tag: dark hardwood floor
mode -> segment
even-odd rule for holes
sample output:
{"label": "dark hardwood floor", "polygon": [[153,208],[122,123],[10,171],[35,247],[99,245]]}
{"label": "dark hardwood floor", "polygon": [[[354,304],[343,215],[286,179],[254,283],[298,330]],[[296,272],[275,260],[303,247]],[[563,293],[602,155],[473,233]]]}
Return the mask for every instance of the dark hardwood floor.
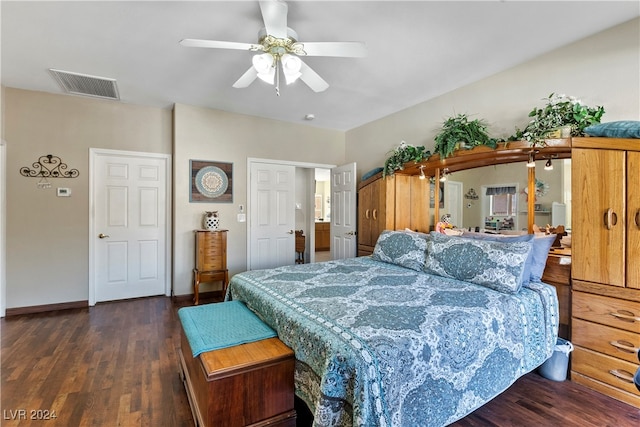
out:
{"label": "dark hardwood floor", "polygon": [[[178,374],[177,349],[180,333],[177,309],[189,301],[174,303],[166,296],[100,304],[93,307],[11,317],[0,321],[1,345],[1,417],[1,426],[159,426],[192,426],[193,422],[186,395]],[[519,380],[507,391],[488,404],[453,425],[459,427],[482,426],[599,426],[640,426],[640,410],[597,393],[570,381],[554,382],[531,373]],[[43,420],[55,412],[56,419]],[[215,301],[204,299],[202,303]]]}

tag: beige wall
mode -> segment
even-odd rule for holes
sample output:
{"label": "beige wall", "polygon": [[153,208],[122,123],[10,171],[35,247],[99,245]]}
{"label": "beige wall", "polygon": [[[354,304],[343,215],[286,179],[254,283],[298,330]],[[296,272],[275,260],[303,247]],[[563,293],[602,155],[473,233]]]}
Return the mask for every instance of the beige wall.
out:
{"label": "beige wall", "polygon": [[[89,148],[98,148],[163,153],[171,153],[171,111],[82,97],[60,95],[6,88],[4,92],[4,137],[7,147],[7,162],[6,307],[11,308],[88,300],[88,210]],[[59,156],[70,168],[78,169],[79,177],[71,179],[50,179],[53,188],[43,190],[36,187],[38,179],[20,176],[19,169],[24,166],[31,166],[39,157],[48,154]],[[56,187],[69,187],[72,192],[71,197],[56,197]]]}
{"label": "beige wall", "polygon": [[606,111],[602,121],[629,120],[640,120],[640,18],[628,22],[537,58],[526,63],[415,106],[346,132],[346,162],[358,162],[358,175],[383,164],[390,150],[394,148],[403,140],[414,145],[422,145],[433,151],[434,138],[445,118],[461,113],[467,113],[473,118],[484,118],[490,124],[489,131],[494,137],[507,137],[514,133],[516,126],[523,128],[528,122],[528,113],[535,107],[544,105],[542,100],[552,92],[576,96],[589,106],[603,105]]}
{"label": "beige wall", "polygon": [[[246,270],[247,232],[247,223],[238,223],[236,219],[239,204],[247,206],[247,157],[319,164],[344,164],[344,132],[334,131],[202,108],[178,104],[174,108],[174,219],[174,291],[176,295],[191,293],[192,270],[194,263],[193,230],[201,227],[201,217],[205,210],[218,210],[221,217],[221,228],[228,229],[228,266],[231,275]],[[189,203],[190,180],[189,159],[212,160],[233,163],[233,203]],[[247,220],[250,214],[247,210]],[[203,286],[202,291],[208,290]]]}

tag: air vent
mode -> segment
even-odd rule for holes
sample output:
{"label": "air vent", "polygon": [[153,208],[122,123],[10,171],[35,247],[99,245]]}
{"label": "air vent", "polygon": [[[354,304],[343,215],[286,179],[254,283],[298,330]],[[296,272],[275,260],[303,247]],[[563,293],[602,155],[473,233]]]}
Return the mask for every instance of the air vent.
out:
{"label": "air vent", "polygon": [[119,99],[119,96],[115,79],[93,76],[54,69],[49,69],[51,74],[65,92],[73,94],[89,96],[112,99]]}

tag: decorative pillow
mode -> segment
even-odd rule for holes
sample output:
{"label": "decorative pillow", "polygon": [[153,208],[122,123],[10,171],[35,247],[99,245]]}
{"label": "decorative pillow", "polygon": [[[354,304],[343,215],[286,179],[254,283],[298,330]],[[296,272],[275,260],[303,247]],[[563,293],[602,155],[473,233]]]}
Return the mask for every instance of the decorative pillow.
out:
{"label": "decorative pillow", "polygon": [[423,271],[425,265],[427,241],[431,238],[425,233],[385,230],[380,235],[377,241],[372,255],[372,259],[398,265],[418,271]]}
{"label": "decorative pillow", "polygon": [[378,167],[371,170],[366,173],[361,177],[361,181],[364,181],[373,176],[377,174],[383,170],[383,168],[382,167]]}
{"label": "decorative pillow", "polygon": [[615,122],[602,123],[589,126],[584,129],[584,132],[589,135],[597,137],[631,138],[640,138],[640,121],[613,121]]}
{"label": "decorative pillow", "polygon": [[546,262],[550,249],[556,238],[556,234],[551,234],[549,235],[536,235],[533,241],[532,259],[530,269],[530,281],[535,282],[540,282],[546,266]]}
{"label": "decorative pillow", "polygon": [[[470,232],[465,231],[462,235],[462,237],[474,239],[503,242],[530,242],[534,240],[534,235],[532,234],[515,235],[513,234],[507,235]],[[531,267],[533,262],[533,249],[527,258],[522,279],[522,285],[528,284],[530,280]]]}
{"label": "decorative pillow", "polygon": [[453,236],[447,236],[439,233],[431,232],[431,240],[427,241],[427,254],[425,272],[469,282],[484,286],[505,293],[516,293],[520,289],[527,259],[532,248],[532,242],[509,241],[495,241],[475,239]]}

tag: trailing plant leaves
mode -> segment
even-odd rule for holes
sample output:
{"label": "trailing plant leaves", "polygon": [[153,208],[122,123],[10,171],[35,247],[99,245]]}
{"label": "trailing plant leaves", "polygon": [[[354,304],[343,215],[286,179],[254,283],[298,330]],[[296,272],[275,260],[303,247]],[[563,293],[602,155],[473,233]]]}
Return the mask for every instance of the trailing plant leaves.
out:
{"label": "trailing plant leaves", "polygon": [[390,156],[386,159],[383,171],[383,176],[392,175],[394,174],[396,170],[401,170],[404,168],[404,164],[412,161],[416,163],[428,158],[431,154],[430,150],[426,150],[424,146],[415,146],[408,144],[403,141],[399,146],[392,151]]}
{"label": "trailing plant leaves", "polygon": [[584,129],[592,124],[599,123],[605,111],[603,106],[590,107],[583,105],[580,101],[573,97],[551,93],[545,100],[547,104],[542,108],[535,108],[527,115],[532,118],[527,126],[522,130],[516,128],[516,133],[508,138],[508,140],[526,140],[530,142],[534,145],[538,143],[544,143],[544,139],[556,129],[565,126],[571,126],[571,136],[584,136]]}
{"label": "trailing plant leaves", "polygon": [[449,157],[456,149],[460,143],[464,143],[466,149],[470,149],[476,146],[485,145],[496,148],[497,144],[497,140],[488,135],[486,123],[480,119],[469,120],[466,114],[460,114],[456,116],[448,118],[443,124],[440,132],[435,138],[435,144],[434,151],[439,154],[441,158]]}

